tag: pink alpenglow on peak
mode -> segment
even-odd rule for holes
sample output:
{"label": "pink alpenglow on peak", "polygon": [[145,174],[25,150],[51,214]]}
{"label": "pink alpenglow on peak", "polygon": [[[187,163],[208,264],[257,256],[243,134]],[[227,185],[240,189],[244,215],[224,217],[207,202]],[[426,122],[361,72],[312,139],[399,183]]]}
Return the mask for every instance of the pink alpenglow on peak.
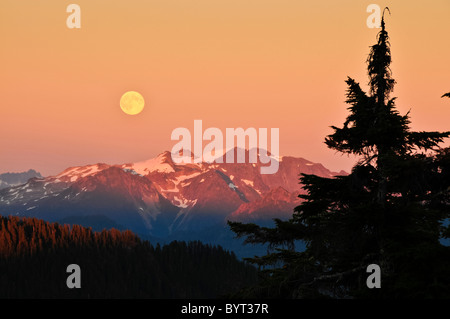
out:
{"label": "pink alpenglow on peak", "polygon": [[[256,129],[252,127],[246,129],[240,128],[226,128],[225,137],[225,149],[224,146],[224,136],[222,132],[219,128],[212,127],[208,128],[203,132],[202,125],[202,120],[194,120],[193,146],[190,129],[186,128],[180,127],[173,130],[170,139],[180,141],[174,145],[171,151],[172,161],[178,164],[185,163],[199,163],[203,162],[210,163],[223,163],[225,159],[225,163],[246,163],[246,149],[248,149],[248,163],[257,163],[259,158],[260,163],[269,165],[260,165],[261,174],[274,174],[278,171],[280,158],[279,157],[279,128],[271,128],[270,133],[271,137],[270,142],[270,152],[268,152],[268,128],[262,128]],[[210,142],[203,147],[203,140]],[[246,139],[248,139],[248,147],[246,147]],[[235,146],[235,139],[237,142]]]}

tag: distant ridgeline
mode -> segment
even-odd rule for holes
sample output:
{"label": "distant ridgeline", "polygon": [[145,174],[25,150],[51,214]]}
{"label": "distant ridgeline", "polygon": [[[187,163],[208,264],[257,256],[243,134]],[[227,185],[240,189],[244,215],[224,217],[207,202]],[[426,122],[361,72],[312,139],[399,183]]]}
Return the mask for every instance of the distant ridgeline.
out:
{"label": "distant ridgeline", "polygon": [[[143,241],[130,231],[111,230],[98,232],[76,225],[70,226],[47,222],[34,218],[0,217],[0,298],[212,298],[230,294],[245,286],[256,282],[256,268],[237,260],[235,256],[219,247],[207,245],[197,242],[173,242],[167,245],[154,247],[147,241]],[[81,288],[68,288],[66,281],[69,275],[66,271],[69,264],[78,264],[81,271]]]}
{"label": "distant ridgeline", "polygon": [[0,189],[9,187],[26,183],[29,179],[37,177],[37,178],[41,178],[42,177],[40,173],[32,169],[28,170],[29,171],[18,173],[6,173],[0,174]]}

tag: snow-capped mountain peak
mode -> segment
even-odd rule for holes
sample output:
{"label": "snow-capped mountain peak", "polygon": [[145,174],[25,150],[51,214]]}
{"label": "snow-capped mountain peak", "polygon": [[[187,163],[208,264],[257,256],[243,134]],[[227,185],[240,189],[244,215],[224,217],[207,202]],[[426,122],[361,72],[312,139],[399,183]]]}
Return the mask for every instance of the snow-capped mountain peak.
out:
{"label": "snow-capped mountain peak", "polygon": [[123,168],[128,168],[133,170],[139,174],[144,176],[148,174],[153,172],[166,173],[171,173],[175,172],[174,168],[174,164],[171,158],[170,153],[166,151],[160,154],[156,157],[151,159],[135,163],[122,165]]}
{"label": "snow-capped mountain peak", "polygon": [[94,175],[112,166],[110,165],[104,164],[102,163],[98,163],[100,164],[89,165],[85,166],[73,167],[68,168],[59,174],[55,176],[54,180],[58,180],[66,182],[74,182],[81,178]]}

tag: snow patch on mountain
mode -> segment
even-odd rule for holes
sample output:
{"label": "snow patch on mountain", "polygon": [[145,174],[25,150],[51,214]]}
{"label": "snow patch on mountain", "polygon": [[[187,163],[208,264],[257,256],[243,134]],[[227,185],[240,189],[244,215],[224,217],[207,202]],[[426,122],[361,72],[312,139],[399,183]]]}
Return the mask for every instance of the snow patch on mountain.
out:
{"label": "snow patch on mountain", "polygon": [[234,190],[238,188],[237,187],[235,184],[231,183],[228,184],[229,188],[230,188]]}
{"label": "snow patch on mountain", "polygon": [[[57,182],[66,181],[75,182],[79,179],[88,176],[92,176],[111,166],[104,164],[94,164],[90,165],[78,167],[72,167],[65,170],[61,173],[53,177],[48,178],[49,181],[59,183]],[[45,187],[48,183],[44,184]]]}
{"label": "snow patch on mountain", "polygon": [[177,193],[181,191],[177,188],[175,187],[171,189],[161,189],[162,192]]}
{"label": "snow patch on mountain", "polygon": [[152,172],[171,173],[176,172],[173,168],[167,161],[167,153],[163,153],[158,156],[154,158],[144,161],[131,164],[131,168],[138,173],[142,175],[146,175]]}
{"label": "snow patch on mountain", "polygon": [[247,185],[251,186],[252,188],[254,186],[254,182],[246,179],[242,179],[242,183],[243,182]]}
{"label": "snow patch on mountain", "polygon": [[174,180],[175,185],[177,185],[186,180],[191,179],[203,173],[201,172],[196,172],[189,175],[185,175],[177,176]]}
{"label": "snow patch on mountain", "polygon": [[184,208],[192,207],[197,203],[197,199],[193,200],[190,200],[183,198],[180,199],[179,197],[175,196],[174,197],[174,201],[178,202],[177,207]]}

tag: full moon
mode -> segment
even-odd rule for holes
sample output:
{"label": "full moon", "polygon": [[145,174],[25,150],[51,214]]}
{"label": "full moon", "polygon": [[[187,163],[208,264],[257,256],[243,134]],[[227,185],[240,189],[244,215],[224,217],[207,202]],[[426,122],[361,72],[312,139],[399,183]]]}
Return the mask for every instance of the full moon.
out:
{"label": "full moon", "polygon": [[139,93],[134,91],[129,91],[125,93],[121,96],[120,102],[120,106],[123,112],[130,115],[135,115],[140,113],[143,109],[145,104],[143,96]]}

